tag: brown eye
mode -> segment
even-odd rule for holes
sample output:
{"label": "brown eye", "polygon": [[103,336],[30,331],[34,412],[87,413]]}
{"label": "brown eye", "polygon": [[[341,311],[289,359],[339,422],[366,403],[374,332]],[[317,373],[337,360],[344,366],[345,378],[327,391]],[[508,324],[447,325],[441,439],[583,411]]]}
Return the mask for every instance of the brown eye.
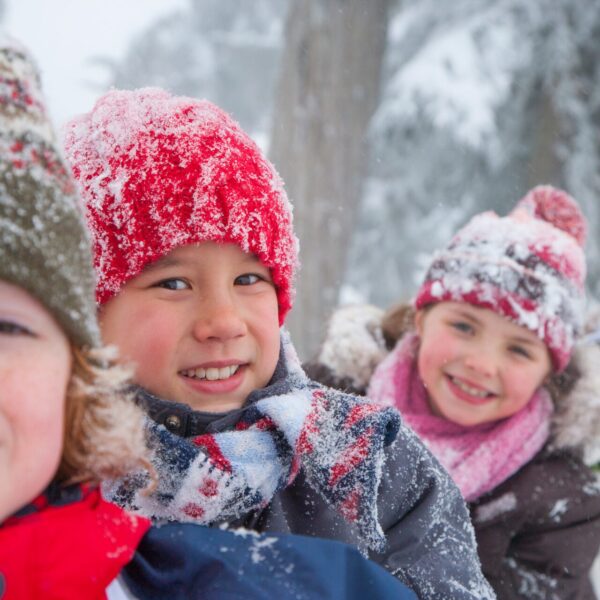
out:
{"label": "brown eye", "polygon": [[29,329],[11,321],[0,321],[0,335],[24,335],[33,336],[33,333]]}
{"label": "brown eye", "polygon": [[153,287],[158,287],[169,290],[174,291],[178,291],[191,288],[190,286],[185,280],[178,278],[171,278],[162,280],[152,286]]}
{"label": "brown eye", "polygon": [[473,332],[473,328],[469,323],[465,322],[458,321],[456,322],[452,322],[451,325],[453,328],[462,333],[471,333]]}
{"label": "brown eye", "polygon": [[265,280],[260,276],[253,273],[244,274],[236,277],[234,284],[244,286],[252,285]]}

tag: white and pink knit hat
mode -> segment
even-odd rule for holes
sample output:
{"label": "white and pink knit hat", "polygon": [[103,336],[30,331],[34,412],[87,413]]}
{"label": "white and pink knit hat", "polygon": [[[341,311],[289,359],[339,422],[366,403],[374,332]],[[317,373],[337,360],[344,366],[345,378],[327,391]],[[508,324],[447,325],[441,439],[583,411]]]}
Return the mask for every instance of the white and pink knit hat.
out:
{"label": "white and pink knit hat", "polygon": [[538,186],[528,193],[508,216],[500,217],[491,211],[477,215],[455,235],[448,247],[436,254],[415,300],[415,308],[420,309],[437,302],[458,301],[489,309],[534,332],[547,346],[552,356],[554,369],[560,372],[569,363],[576,335],[580,329],[583,310],[586,265],[583,249],[586,233],[586,222],[575,200],[563,191],[549,186]]}

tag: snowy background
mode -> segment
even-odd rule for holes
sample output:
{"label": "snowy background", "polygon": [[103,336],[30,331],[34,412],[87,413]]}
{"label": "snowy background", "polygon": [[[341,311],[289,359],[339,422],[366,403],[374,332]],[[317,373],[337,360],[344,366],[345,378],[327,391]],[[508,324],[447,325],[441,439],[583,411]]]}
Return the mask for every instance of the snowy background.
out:
{"label": "snowy background", "polygon": [[581,204],[589,220],[589,292],[600,297],[600,4],[597,0],[368,0],[347,0],[342,3],[303,0],[0,0],[0,20],[4,29],[30,47],[40,66],[51,115],[58,125],[91,108],[96,97],[110,87],[162,86],[177,93],[205,97],[228,109],[268,153],[288,183],[301,242],[303,267],[298,297],[290,327],[301,354],[306,358],[316,350],[324,320],[337,302],[370,301],[383,307],[411,296],[431,255],[473,214],[490,208],[505,214],[528,189],[539,183],[550,183],[566,188]]}
{"label": "snowy background", "polygon": [[[474,213],[491,208],[505,214],[529,188],[539,183],[550,183],[566,188],[582,205],[591,225],[588,245],[590,293],[600,296],[600,135],[600,2],[593,0],[458,0],[441,4],[438,0],[349,0],[343,4],[313,0],[3,0],[1,16],[3,27],[29,47],[40,64],[51,113],[59,125],[74,115],[90,109],[96,97],[110,87],[163,86],[177,93],[209,98],[231,112],[268,153],[288,184],[301,241],[303,265],[296,308],[289,326],[304,358],[315,352],[324,320],[339,301],[368,301],[384,306],[411,297],[433,250],[446,243],[452,233]],[[354,65],[365,56],[373,57],[361,70]]]}

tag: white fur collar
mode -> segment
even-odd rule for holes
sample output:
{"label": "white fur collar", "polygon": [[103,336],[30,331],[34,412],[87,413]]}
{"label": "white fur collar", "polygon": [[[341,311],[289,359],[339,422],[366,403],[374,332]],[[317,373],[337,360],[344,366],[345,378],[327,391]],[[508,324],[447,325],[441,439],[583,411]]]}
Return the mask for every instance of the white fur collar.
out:
{"label": "white fur collar", "polygon": [[576,368],[580,373],[571,391],[555,400],[556,405],[551,446],[557,449],[574,449],[582,451],[584,462],[589,465],[597,464],[600,460],[600,347],[594,343],[578,345],[572,359]]}

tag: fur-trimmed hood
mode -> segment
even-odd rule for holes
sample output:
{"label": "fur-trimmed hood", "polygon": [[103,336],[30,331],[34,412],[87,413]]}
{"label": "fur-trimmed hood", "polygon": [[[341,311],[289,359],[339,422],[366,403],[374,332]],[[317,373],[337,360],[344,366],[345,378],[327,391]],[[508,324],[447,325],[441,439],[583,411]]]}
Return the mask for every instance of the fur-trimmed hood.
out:
{"label": "fur-trimmed hood", "polygon": [[593,465],[600,462],[600,347],[595,343],[588,343],[582,342],[576,346],[573,356],[565,374],[567,378],[566,389],[558,389],[558,394],[551,389],[555,403],[555,411],[551,443],[551,447],[556,449],[569,448],[581,451],[584,462],[588,465]]}
{"label": "fur-trimmed hood", "polygon": [[[371,305],[348,305],[336,310],[328,323],[325,338],[316,360],[306,365],[309,376],[325,384],[365,394],[372,374],[377,366],[402,336],[412,328],[411,308],[407,305],[400,305],[386,312]],[[583,340],[577,344],[569,365],[564,373],[552,377],[549,386],[555,405],[555,410],[549,448],[553,450],[571,450],[580,454],[587,465],[600,463],[600,347],[597,343]]]}

